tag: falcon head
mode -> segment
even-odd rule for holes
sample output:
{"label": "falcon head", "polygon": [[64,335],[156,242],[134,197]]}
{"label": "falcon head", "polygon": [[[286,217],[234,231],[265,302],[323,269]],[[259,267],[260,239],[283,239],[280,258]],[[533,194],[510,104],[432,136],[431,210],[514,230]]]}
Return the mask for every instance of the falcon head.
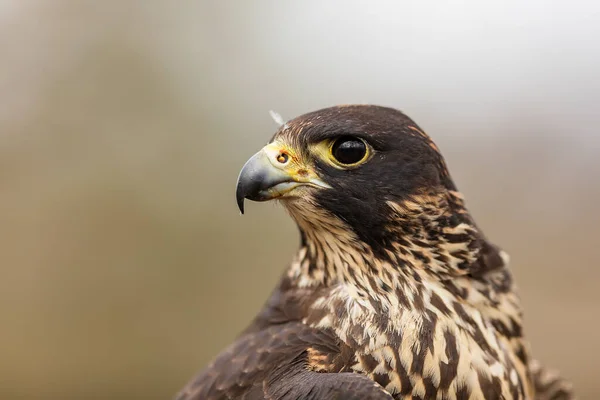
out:
{"label": "falcon head", "polygon": [[[444,253],[461,254],[460,266],[464,269],[477,258],[481,239],[451,179],[440,151],[430,138],[408,117],[398,110],[384,107],[367,105],[352,105],[327,108],[300,116],[284,124],[275,134],[271,141],[245,164],[239,176],[237,186],[237,202],[243,213],[244,199],[259,201],[280,199],[300,227],[304,243],[308,235],[314,237],[326,248],[333,248],[332,242],[341,241],[364,244],[358,252],[366,250],[381,258],[390,258],[390,253],[409,252],[427,263],[427,254],[433,254],[431,249],[414,250],[424,244],[439,245],[441,240],[448,245]],[[432,257],[445,258],[438,247]],[[463,246],[456,245],[460,239]]]}
{"label": "falcon head", "polygon": [[246,163],[239,176],[237,187],[237,202],[243,214],[244,199],[259,201],[278,199],[295,209],[317,207],[346,222],[359,234],[379,228],[389,220],[390,202],[399,204],[410,198],[426,194],[435,194],[455,189],[439,150],[428,136],[408,117],[398,110],[384,107],[365,105],[353,105],[328,108],[306,114],[292,120],[282,126],[269,143]]}

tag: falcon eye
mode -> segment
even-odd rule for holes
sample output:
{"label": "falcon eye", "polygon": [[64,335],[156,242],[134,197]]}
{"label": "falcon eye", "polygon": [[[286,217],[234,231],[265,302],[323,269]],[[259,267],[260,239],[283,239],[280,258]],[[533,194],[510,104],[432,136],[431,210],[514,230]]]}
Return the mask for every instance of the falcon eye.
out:
{"label": "falcon eye", "polygon": [[336,161],[341,164],[347,166],[356,164],[364,160],[367,155],[368,151],[366,143],[362,140],[351,136],[346,136],[340,138],[334,142],[331,148],[331,154]]}

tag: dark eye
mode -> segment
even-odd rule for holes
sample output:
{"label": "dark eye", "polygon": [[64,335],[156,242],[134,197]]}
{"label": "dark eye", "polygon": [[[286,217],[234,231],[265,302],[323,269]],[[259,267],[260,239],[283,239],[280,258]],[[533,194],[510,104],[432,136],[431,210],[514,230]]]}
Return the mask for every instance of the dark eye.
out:
{"label": "dark eye", "polygon": [[350,165],[355,164],[363,160],[367,153],[367,147],[364,141],[354,137],[346,136],[335,141],[331,149],[332,156],[340,163],[346,165]]}

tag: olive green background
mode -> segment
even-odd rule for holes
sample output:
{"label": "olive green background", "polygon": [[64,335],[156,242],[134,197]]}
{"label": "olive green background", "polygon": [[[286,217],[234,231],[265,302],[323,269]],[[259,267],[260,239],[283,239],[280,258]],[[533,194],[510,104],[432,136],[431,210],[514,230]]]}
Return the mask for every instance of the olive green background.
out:
{"label": "olive green background", "polygon": [[342,103],[376,103],[404,109],[436,140],[482,229],[510,253],[526,310],[526,329],[537,357],[573,379],[583,399],[600,397],[599,291],[600,111],[600,6],[594,2],[576,1],[562,6],[540,0],[527,2],[343,1],[153,1],[0,1],[0,399],[167,399],[236,336],[262,304],[298,245],[296,228],[277,204],[247,204],[247,215],[240,217],[234,198],[235,179],[245,160],[265,143],[277,127],[267,114],[271,108],[288,118],[319,108]]}

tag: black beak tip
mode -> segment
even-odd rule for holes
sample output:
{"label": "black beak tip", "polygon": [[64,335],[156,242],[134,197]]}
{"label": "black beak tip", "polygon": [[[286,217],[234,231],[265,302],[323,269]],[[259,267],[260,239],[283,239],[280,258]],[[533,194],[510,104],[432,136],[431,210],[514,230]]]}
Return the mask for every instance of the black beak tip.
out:
{"label": "black beak tip", "polygon": [[244,214],[244,198],[238,198],[237,203],[239,209],[242,215]]}
{"label": "black beak tip", "polygon": [[243,184],[242,186],[238,180],[238,182],[236,190],[236,195],[237,205],[242,215],[244,214],[244,210],[245,192],[244,194]]}

